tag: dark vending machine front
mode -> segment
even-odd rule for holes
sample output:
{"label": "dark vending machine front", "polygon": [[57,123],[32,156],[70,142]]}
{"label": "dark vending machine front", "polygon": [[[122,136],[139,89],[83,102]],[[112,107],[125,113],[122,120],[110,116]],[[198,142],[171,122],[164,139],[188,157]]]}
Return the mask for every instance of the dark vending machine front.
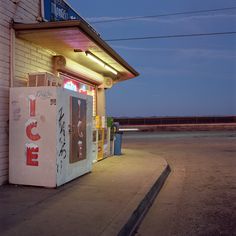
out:
{"label": "dark vending machine front", "polygon": [[86,107],[86,101],[87,100],[76,97],[70,97],[71,116],[70,145],[70,163],[72,163],[86,159]]}

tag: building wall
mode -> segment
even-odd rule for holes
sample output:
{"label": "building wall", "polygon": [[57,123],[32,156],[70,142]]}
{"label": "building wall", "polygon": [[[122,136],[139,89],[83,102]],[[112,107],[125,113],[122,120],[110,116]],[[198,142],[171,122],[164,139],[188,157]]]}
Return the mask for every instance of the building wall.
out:
{"label": "building wall", "polygon": [[105,90],[104,88],[98,88],[97,93],[97,115],[102,116],[106,116],[106,105]]}
{"label": "building wall", "polygon": [[[8,180],[8,131],[9,109],[9,96],[10,74],[10,56],[11,34],[10,25],[12,21],[24,23],[36,22],[36,19],[39,14],[39,0],[20,0],[18,4],[14,4],[12,0],[0,0],[0,64],[0,185]],[[20,73],[21,69],[18,67],[18,75],[17,79],[24,75]]]}
{"label": "building wall", "polygon": [[[8,134],[9,130],[9,89],[10,85],[15,86],[26,86],[28,75],[28,73],[43,72],[53,72],[52,63],[52,57],[55,53],[29,42],[21,39],[12,37],[15,33],[11,28],[11,22],[28,23],[36,23],[39,15],[40,7],[40,0],[19,0],[16,4],[11,0],[0,0],[0,75],[0,185],[8,181],[8,170],[9,148]],[[105,116],[105,96],[104,89],[99,89],[97,99],[98,115]],[[16,62],[11,64],[11,46],[14,40],[14,60]],[[11,77],[11,65],[14,65],[13,72]]]}
{"label": "building wall", "polygon": [[43,72],[48,72],[53,73],[52,60],[52,56],[56,54],[55,53],[40,47],[40,46],[35,45],[27,41],[19,39],[15,39],[15,72],[13,86],[25,86],[27,85],[28,73]]}

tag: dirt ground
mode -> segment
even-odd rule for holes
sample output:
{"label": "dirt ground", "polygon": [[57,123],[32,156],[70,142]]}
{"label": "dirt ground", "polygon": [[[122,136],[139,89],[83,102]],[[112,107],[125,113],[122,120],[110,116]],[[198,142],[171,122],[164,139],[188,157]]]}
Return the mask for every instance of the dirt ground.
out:
{"label": "dirt ground", "polygon": [[162,236],[175,235],[207,235],[211,236],[224,235],[236,235],[236,132],[172,132],[134,133],[124,134],[124,139],[123,146],[127,148],[132,148],[146,150],[152,153],[165,158],[170,165],[172,171],[165,184],[137,231],[136,235],[141,236],[164,235]]}

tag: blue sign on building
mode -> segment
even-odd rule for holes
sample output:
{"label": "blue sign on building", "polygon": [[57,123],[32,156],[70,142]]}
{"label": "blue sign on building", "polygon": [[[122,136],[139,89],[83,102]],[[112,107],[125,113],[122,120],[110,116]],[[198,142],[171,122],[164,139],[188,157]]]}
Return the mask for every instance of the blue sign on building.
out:
{"label": "blue sign on building", "polygon": [[44,20],[47,21],[52,21],[79,20],[83,20],[82,17],[79,16],[77,12],[70,7],[69,4],[62,0],[43,0],[42,3],[42,15]]}

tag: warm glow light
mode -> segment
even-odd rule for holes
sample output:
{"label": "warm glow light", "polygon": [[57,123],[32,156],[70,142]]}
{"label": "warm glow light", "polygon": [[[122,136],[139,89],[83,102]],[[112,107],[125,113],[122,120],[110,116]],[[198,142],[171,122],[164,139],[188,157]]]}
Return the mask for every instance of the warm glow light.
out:
{"label": "warm glow light", "polygon": [[119,131],[139,131],[139,129],[137,128],[119,128]]}
{"label": "warm glow light", "polygon": [[107,65],[103,66],[106,67],[104,68],[110,71],[114,74],[117,75],[118,73],[116,70]]}
{"label": "warm glow light", "polygon": [[76,83],[75,85],[72,81],[68,81],[64,84],[64,88],[74,91],[77,91],[77,88]]}
{"label": "warm glow light", "polygon": [[79,74],[83,77],[88,78],[90,80],[96,82],[94,83],[102,84],[104,79],[102,75],[91,70],[69,59],[66,59],[66,68],[67,68],[72,71]]}
{"label": "warm glow light", "polygon": [[116,75],[119,73],[114,69],[108,65],[106,64],[101,60],[95,56],[91,53],[90,52],[86,52],[86,56],[98,64],[111,72]]}
{"label": "warm glow light", "polygon": [[88,52],[86,52],[87,57],[89,58],[95,62],[103,67],[106,65],[100,60],[92,54]]}

